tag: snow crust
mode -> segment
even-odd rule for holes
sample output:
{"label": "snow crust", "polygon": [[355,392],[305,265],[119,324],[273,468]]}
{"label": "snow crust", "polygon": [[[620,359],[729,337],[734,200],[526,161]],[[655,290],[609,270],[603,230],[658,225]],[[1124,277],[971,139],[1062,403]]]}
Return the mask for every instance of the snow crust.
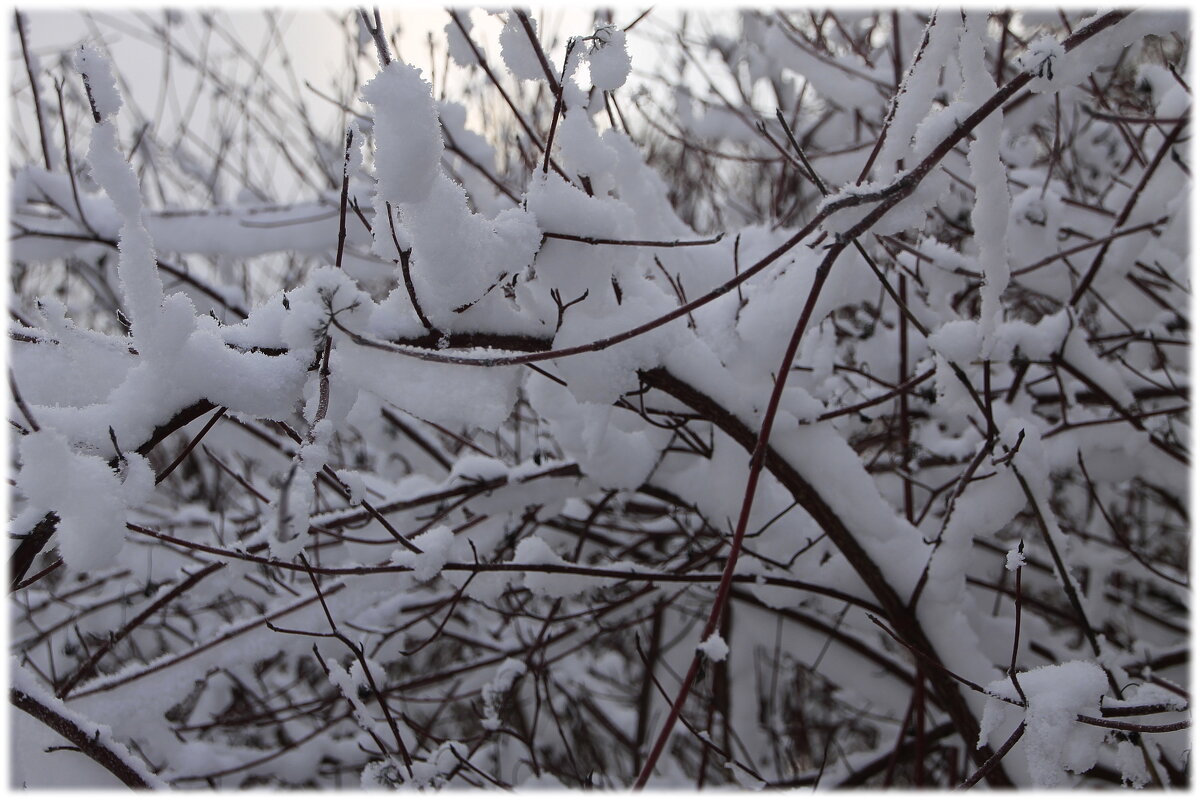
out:
{"label": "snow crust", "polygon": [[[1003,126],[1002,112],[997,111],[975,128],[975,137],[967,154],[977,198],[970,217],[979,249],[979,261],[984,280],[981,295],[980,325],[982,334],[988,344],[995,328],[1002,320],[1000,297],[1010,281],[1007,242],[1011,201],[1005,167],[999,156]],[[963,72],[963,91],[965,99],[978,107],[998,88],[987,72],[983,51],[987,23],[983,13],[970,14],[959,51]]]}
{"label": "snow crust", "polygon": [[[1018,63],[1023,70],[1036,76],[1027,84],[1031,90],[1042,93],[1060,91],[1072,85],[1070,71],[1064,70],[1064,63],[1067,57],[1066,50],[1058,40],[1051,36],[1043,34],[1032,42],[1029,47],[1020,57]],[[1058,66],[1059,76],[1057,80],[1054,73],[1055,67]]]}

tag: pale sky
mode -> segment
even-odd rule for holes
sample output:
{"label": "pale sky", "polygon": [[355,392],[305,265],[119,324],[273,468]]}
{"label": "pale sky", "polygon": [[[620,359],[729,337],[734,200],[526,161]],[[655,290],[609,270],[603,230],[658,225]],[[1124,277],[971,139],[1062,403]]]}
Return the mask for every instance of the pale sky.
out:
{"label": "pale sky", "polygon": [[[196,94],[196,77],[177,54],[172,57],[165,82],[163,37],[152,32],[156,26],[167,31],[185,53],[200,53],[205,46],[204,26],[199,23],[200,7],[186,8],[169,19],[164,9],[132,5],[110,9],[22,8],[30,49],[53,77],[65,76],[70,92],[78,76],[58,63],[59,56],[86,40],[98,41],[111,51],[118,72],[128,84],[121,87],[145,118],[155,119],[159,140],[172,142],[181,134],[201,151],[219,138],[219,131],[238,128],[228,119],[213,121],[210,81]],[[229,7],[215,9],[221,29],[236,37],[236,42],[213,35],[207,41],[209,57],[233,88],[251,84],[250,63],[258,64],[289,98],[295,93],[279,58],[286,50],[314,129],[334,142],[343,120],[343,112],[302,85],[306,82],[333,95],[331,80],[348,76],[345,19],[350,6],[287,5],[279,18],[279,30],[273,33],[262,10],[242,10]],[[399,51],[404,60],[420,68],[441,87],[443,62],[431,66],[427,36],[431,31],[440,48],[449,16],[441,6],[408,4],[380,9],[386,31],[400,30]],[[594,7],[568,7],[551,3],[548,9],[532,9],[544,42],[548,33],[558,35],[548,54],[553,64],[561,60],[565,36],[591,34]],[[483,48],[490,63],[501,66],[498,38],[501,21],[477,7],[471,11],[472,36]],[[634,35],[628,40],[635,67],[650,70],[657,66],[658,49],[645,37]],[[28,91],[18,40],[10,24],[10,82],[20,93]],[[625,26],[645,10],[647,6],[613,6],[613,20]],[[641,26],[647,33],[663,29],[655,17],[675,20],[678,9],[656,10]],[[27,142],[37,141],[31,114],[21,113],[11,122],[24,128]],[[137,114],[126,110],[119,121],[125,136],[132,138],[138,129]],[[360,84],[368,79],[378,65],[369,57],[359,61]],[[42,94],[54,92],[51,78],[42,78]],[[235,47],[239,45],[256,58],[234,57]],[[287,108],[287,98],[273,97]],[[451,66],[450,80],[460,68]]]}

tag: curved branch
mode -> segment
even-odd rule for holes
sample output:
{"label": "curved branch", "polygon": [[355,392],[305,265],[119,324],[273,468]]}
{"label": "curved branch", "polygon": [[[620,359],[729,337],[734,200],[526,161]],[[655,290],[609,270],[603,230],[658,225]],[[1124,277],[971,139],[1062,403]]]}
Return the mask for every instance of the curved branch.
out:
{"label": "curved branch", "polygon": [[[765,467],[783,485],[829,537],[876,598],[897,634],[920,651],[931,654],[936,652],[916,618],[854,535],[826,501],[778,452],[767,446]],[[703,415],[749,452],[754,446],[756,434],[739,419],[712,399],[661,367],[640,373],[646,384],[665,392]],[[951,718],[960,736],[971,746],[973,755],[982,766],[990,755],[989,749],[975,750],[973,746],[978,737],[978,723],[955,682],[940,670],[931,670],[926,676],[940,702]],[[1010,785],[1009,778],[1000,770],[989,776],[995,785]]]}
{"label": "curved branch", "polygon": [[82,753],[107,770],[128,787],[136,789],[158,788],[146,775],[143,767],[129,763],[129,753],[122,755],[102,740],[99,730],[91,734],[82,729],[78,723],[48,706],[36,698],[17,688],[10,688],[10,701],[12,705],[30,715],[68,740]]}

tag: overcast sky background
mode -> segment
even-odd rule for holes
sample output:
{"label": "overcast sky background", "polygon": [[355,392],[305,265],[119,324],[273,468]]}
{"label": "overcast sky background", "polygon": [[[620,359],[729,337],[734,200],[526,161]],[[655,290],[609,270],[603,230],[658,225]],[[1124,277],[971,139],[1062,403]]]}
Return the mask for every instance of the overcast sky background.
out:
{"label": "overcast sky background", "polygon": [[[222,122],[212,117],[211,85],[196,94],[197,75],[175,53],[165,83],[163,40],[153,29],[166,30],[183,51],[201,53],[205,39],[198,6],[169,12],[159,8],[70,9],[31,7],[22,8],[30,50],[53,77],[66,76],[68,92],[79,78],[60,63],[64,55],[86,40],[97,42],[110,52],[126,86],[122,87],[145,119],[153,119],[159,140],[171,141],[180,136],[200,147],[217,139]],[[230,7],[214,9],[221,27],[235,39],[208,36],[210,62],[225,71],[230,85],[243,86],[251,81],[248,64],[258,62],[268,78],[290,93],[292,88],[281,58],[286,51],[314,127],[334,142],[345,117],[340,109],[303,86],[305,82],[334,95],[332,80],[348,76],[345,20],[351,6],[285,8],[279,18],[278,30],[273,32],[262,9],[241,10]],[[431,70],[428,34],[441,45],[449,16],[442,6],[407,4],[380,9],[386,31],[398,30],[399,56],[423,70],[426,78],[435,73],[439,91],[443,80],[441,54]],[[592,33],[593,7],[570,7],[554,4],[547,8],[532,7],[543,42],[556,33],[549,57],[553,63],[561,60],[565,37]],[[660,51],[654,42],[685,9],[669,8],[652,12],[628,39],[635,69],[653,70]],[[476,7],[470,13],[475,24],[471,34],[495,68],[502,67],[498,37],[501,20]],[[17,93],[17,101],[27,100],[28,84],[14,27],[10,24],[10,84]],[[19,112],[9,122],[29,142],[37,142],[32,114]],[[614,23],[625,26],[646,10],[646,6],[612,7]],[[127,109],[120,120],[123,133],[132,138],[140,124],[135,112]],[[378,67],[370,49],[359,65],[360,83],[367,81]],[[239,45],[262,59],[237,58],[234,54]],[[733,16],[733,11],[705,9],[704,16]],[[43,78],[42,92],[53,92],[52,80]],[[296,187],[281,186],[281,194],[295,196]],[[451,95],[455,74],[464,70],[451,64]]]}

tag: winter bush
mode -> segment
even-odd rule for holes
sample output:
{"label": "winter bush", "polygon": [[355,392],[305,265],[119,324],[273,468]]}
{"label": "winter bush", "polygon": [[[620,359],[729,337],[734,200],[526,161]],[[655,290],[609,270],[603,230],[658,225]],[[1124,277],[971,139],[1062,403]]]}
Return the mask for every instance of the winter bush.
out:
{"label": "winter bush", "polygon": [[[345,72],[302,86],[291,66],[312,54],[242,45],[238,14],[140,12],[109,18],[71,53],[32,46],[38,13],[15,18],[10,193],[10,687],[13,783],[207,787],[518,787],[1185,786],[1188,766],[1189,79],[1187,15],[1157,11],[988,12],[943,10],[598,14],[574,28],[532,11],[447,11],[416,68],[400,56],[394,21],[369,10],[330,13],[328,48],[345,48]],[[158,48],[159,61],[136,77],[112,65],[127,36]],[[158,82],[158,104],[137,101],[129,83]],[[266,45],[284,46],[283,16],[270,12]]]}

